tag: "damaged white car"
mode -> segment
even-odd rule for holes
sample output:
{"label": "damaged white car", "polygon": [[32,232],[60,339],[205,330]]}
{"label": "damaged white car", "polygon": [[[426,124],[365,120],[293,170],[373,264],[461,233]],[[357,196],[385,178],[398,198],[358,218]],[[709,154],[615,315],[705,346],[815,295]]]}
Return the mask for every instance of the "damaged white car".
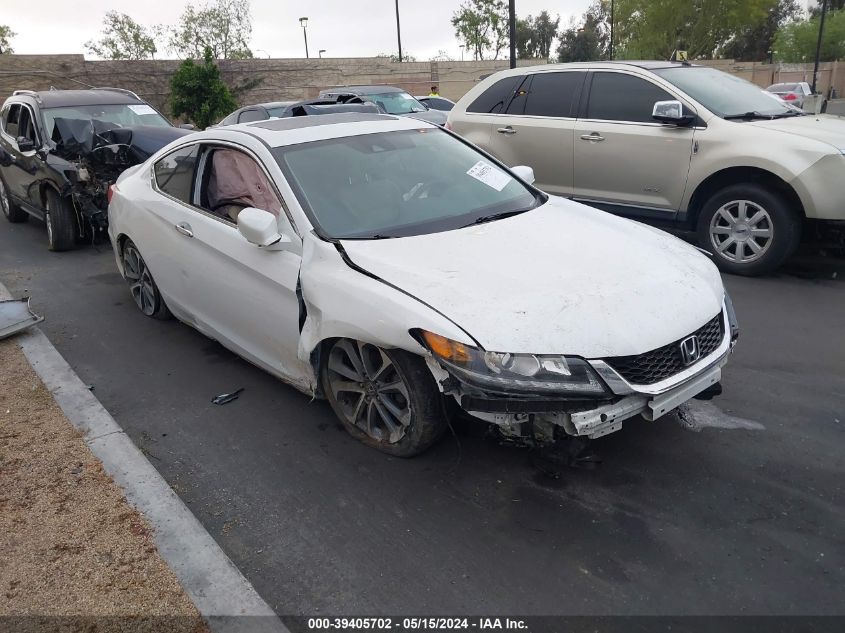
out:
{"label": "damaged white car", "polygon": [[410,456],[425,450],[442,434],[455,407],[498,426],[504,434],[543,443],[565,436],[598,437],[619,429],[623,420],[639,415],[654,420],[692,398],[713,396],[739,329],[716,267],[700,251],[667,234],[534,189],[529,167],[508,169],[452,133],[418,120],[362,112],[264,121],[195,133],[169,145],[142,165],[127,169],[110,192],[109,232],[120,269],[140,310],[152,318],[173,315],[306,393],[325,397],[350,434],[391,455]]}

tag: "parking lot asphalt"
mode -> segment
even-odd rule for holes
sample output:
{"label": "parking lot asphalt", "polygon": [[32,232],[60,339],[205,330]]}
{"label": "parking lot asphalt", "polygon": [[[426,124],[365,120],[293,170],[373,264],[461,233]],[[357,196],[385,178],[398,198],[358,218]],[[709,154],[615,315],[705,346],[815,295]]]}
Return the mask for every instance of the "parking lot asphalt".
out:
{"label": "parking lot asphalt", "polygon": [[[526,450],[500,445],[471,426],[414,460],[393,459],[360,445],[341,430],[325,402],[313,402],[183,324],[147,319],[137,311],[116,269],[109,246],[49,254],[43,224],[32,221],[21,226],[0,222],[0,279],[17,295],[32,294],[34,307],[48,318],[40,327],[270,605],[281,615],[458,614],[845,614],[842,589],[845,584],[845,455],[845,291],[841,260],[791,264],[783,274],[759,279],[725,277],[743,329],[739,346],[724,374],[725,395],[700,409],[712,425],[695,433],[668,417],[653,423],[629,420],[620,432],[594,442],[603,462],[596,470],[566,470],[555,480],[532,467]],[[239,399],[223,407],[210,404],[212,396],[245,387]]]}

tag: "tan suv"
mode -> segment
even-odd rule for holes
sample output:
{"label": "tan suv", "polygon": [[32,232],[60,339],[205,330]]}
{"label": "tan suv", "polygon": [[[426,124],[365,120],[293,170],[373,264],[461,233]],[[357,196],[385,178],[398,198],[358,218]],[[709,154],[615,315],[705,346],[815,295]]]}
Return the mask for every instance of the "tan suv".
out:
{"label": "tan suv", "polygon": [[845,119],[824,115],[808,115],[747,81],[711,68],[674,62],[610,62],[536,66],[499,72],[480,82],[458,102],[449,115],[447,126],[509,165],[532,165],[538,187],[550,193],[568,197],[619,215],[696,231],[700,245],[714,254],[714,259],[723,271],[751,275],[773,271],[799,246],[804,219],[836,223],[837,232],[845,226]]}

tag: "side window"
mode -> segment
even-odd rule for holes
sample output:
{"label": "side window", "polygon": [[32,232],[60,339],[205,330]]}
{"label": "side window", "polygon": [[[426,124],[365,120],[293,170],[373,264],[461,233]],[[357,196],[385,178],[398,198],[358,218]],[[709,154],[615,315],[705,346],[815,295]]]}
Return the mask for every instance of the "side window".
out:
{"label": "side window", "polygon": [[238,122],[241,123],[263,120],[267,119],[268,117],[265,111],[257,109],[254,109],[241,112],[238,118]]}
{"label": "side window", "polygon": [[588,106],[587,119],[593,119],[632,122],[643,122],[654,123],[652,116],[654,102],[675,99],[670,94],[652,83],[641,78],[626,74],[609,72],[596,72],[593,77]]}
{"label": "side window", "polygon": [[467,108],[466,112],[481,113],[501,113],[507,104],[516,89],[523,79],[523,76],[511,76],[502,79],[494,83],[470,104]]}
{"label": "side window", "polygon": [[522,87],[518,94],[523,103],[523,110],[521,114],[534,116],[553,117],[572,117],[575,113],[575,104],[585,73],[579,72],[552,72],[548,73],[540,73],[533,75],[530,84]]}
{"label": "side window", "polygon": [[254,159],[243,152],[228,148],[210,148],[203,175],[199,201],[201,206],[208,211],[228,221],[235,222],[238,214],[243,208],[252,207],[268,211],[278,217],[282,208],[282,204],[263,169]]}
{"label": "side window", "polygon": [[18,123],[22,106],[19,104],[12,104],[9,110],[4,129],[9,136],[16,138],[19,136],[19,127]]}
{"label": "side window", "polygon": [[38,143],[37,133],[31,110],[29,107],[21,106],[18,124],[18,132],[17,136],[27,138],[37,145]]}
{"label": "side window", "polygon": [[154,175],[156,184],[160,190],[177,199],[187,204],[191,204],[195,169],[199,146],[194,144],[172,152],[155,163],[154,168]]}

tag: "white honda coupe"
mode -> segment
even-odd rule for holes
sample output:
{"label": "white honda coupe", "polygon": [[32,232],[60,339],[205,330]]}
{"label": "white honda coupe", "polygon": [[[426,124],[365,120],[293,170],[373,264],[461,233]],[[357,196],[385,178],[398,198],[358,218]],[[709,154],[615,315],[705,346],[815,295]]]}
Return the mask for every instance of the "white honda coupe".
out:
{"label": "white honda coupe", "polygon": [[499,426],[503,433],[547,443],[565,435],[595,438],[617,430],[628,417],[659,418],[693,397],[710,397],[720,390],[721,374],[739,330],[716,267],[700,251],[665,233],[534,189],[530,167],[508,168],[450,132],[418,120],[362,112],[271,120],[214,129],[181,138],[122,175],[110,191],[109,231],[119,268],[143,314],[161,319],[171,314],[300,390],[327,399],[346,429],[359,440],[393,455],[410,456],[424,450],[440,437],[457,405],[473,416]]}

